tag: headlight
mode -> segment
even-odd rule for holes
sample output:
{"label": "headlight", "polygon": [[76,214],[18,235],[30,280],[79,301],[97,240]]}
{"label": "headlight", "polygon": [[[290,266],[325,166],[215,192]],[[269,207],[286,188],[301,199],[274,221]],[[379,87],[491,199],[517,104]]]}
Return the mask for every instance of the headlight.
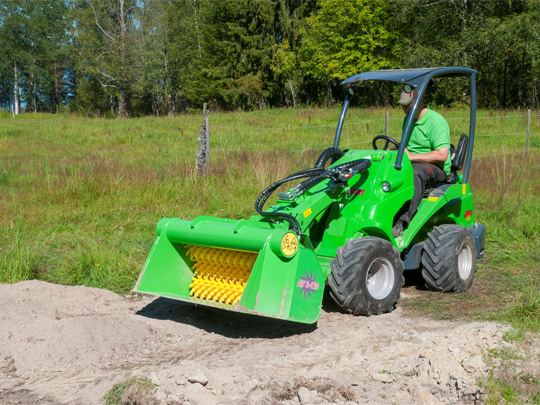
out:
{"label": "headlight", "polygon": [[386,181],[382,183],[382,190],[385,192],[389,192],[391,189],[391,184],[388,182]]}

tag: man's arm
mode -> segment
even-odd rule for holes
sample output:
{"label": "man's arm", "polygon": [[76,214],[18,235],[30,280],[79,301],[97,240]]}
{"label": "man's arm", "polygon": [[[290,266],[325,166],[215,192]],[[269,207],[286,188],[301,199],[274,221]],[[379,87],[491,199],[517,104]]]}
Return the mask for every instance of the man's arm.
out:
{"label": "man's arm", "polygon": [[442,148],[437,150],[436,150],[423,154],[412,154],[406,148],[405,150],[411,162],[434,163],[446,162],[448,155],[449,148]]}

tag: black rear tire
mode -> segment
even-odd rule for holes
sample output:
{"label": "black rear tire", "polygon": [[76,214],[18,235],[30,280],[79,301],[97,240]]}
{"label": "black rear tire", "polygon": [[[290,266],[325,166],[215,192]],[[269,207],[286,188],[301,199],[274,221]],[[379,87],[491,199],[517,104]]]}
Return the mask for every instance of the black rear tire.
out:
{"label": "black rear tire", "polygon": [[374,237],[365,237],[347,241],[345,246],[338,248],[336,256],[331,262],[331,273],[328,279],[330,290],[330,295],[338,305],[346,311],[355,315],[364,315],[381,314],[392,311],[400,297],[400,291],[404,283],[403,271],[404,267],[398,250],[388,241]]}
{"label": "black rear tire", "polygon": [[428,235],[422,255],[422,274],[427,288],[433,291],[446,292],[454,292],[458,293],[466,291],[471,287],[476,269],[476,252],[474,239],[471,231],[467,228],[462,226],[449,224],[435,227]]}

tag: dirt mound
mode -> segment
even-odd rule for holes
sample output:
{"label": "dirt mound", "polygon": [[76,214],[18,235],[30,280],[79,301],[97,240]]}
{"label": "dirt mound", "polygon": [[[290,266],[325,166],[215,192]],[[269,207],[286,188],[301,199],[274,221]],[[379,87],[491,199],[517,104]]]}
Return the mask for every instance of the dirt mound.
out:
{"label": "dirt mound", "polygon": [[0,285],[0,404],[97,404],[114,384],[144,375],[158,385],[147,401],[154,404],[190,404],[355,403],[384,404],[453,403],[477,399],[480,390],[474,383],[488,371],[481,355],[485,350],[500,347],[505,327],[491,323],[458,323],[405,317],[400,309],[386,315],[366,318],[341,314],[327,299],[320,321],[315,325],[302,325],[194,306],[161,298],[126,299],[108,291],[82,287],[66,287],[38,281],[28,281],[13,285]]}

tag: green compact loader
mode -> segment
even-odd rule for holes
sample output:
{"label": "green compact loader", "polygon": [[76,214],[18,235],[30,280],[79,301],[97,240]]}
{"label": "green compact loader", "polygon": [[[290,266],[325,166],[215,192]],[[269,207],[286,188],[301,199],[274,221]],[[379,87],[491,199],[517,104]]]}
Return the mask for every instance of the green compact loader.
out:
{"label": "green compact loader", "polygon": [[[476,269],[476,259],[484,256],[485,227],[475,222],[473,198],[468,182],[474,143],[476,91],[475,83],[477,72],[469,68],[453,67],[362,72],[343,81],[347,92],[337,126],[333,145],[322,153],[313,167],[293,174],[267,187],[256,199],[255,208],[258,214],[245,220],[200,216],[192,220],[165,218],[157,224],[157,235],[134,291],[235,311],[305,323],[315,323],[320,315],[324,289],[329,288],[330,295],[342,309],[355,315],[383,314],[394,309],[404,283],[403,270],[420,270],[428,289],[443,292],[464,292],[471,286]],[[456,148],[452,148],[452,171],[445,183],[428,190],[415,216],[400,237],[392,237],[392,227],[413,196],[413,169],[405,151],[419,102],[432,78],[469,76],[471,102],[469,135],[462,135]],[[390,81],[411,86],[419,92],[404,123],[401,143],[381,134],[373,139],[374,150],[339,149],[341,132],[355,85],[362,81]],[[277,203],[264,211],[264,206],[271,194],[284,184],[291,182],[295,186],[279,194]]]}

